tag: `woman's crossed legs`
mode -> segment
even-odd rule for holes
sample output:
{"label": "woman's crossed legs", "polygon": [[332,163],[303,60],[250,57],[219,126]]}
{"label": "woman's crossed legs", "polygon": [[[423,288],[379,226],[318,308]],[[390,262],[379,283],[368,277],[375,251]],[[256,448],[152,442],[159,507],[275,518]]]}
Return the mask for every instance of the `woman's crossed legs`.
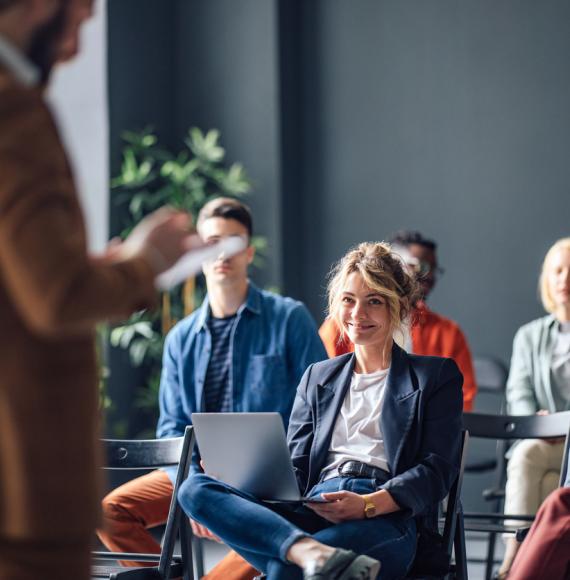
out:
{"label": "woman's crossed legs", "polygon": [[[325,545],[353,550],[379,560],[382,564],[379,578],[386,579],[402,577],[411,564],[415,553],[416,539],[415,521],[398,513],[367,519],[346,521],[334,525],[320,517],[306,507],[287,504],[266,504],[245,493],[203,474],[194,474],[186,481],[179,492],[179,501],[188,515],[204,525],[258,569],[264,571],[271,580],[302,578],[302,569],[287,562],[287,555],[292,545],[304,538],[310,537]],[[311,490],[311,495],[343,489],[360,493],[369,493],[376,489],[376,481],[368,479],[346,478],[334,478],[319,484]]]}

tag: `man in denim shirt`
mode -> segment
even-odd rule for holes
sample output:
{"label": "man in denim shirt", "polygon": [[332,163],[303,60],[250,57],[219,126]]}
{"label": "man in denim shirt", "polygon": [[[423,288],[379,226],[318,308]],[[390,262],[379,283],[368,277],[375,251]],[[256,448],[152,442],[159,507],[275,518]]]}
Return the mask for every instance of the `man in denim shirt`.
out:
{"label": "man in denim shirt", "polygon": [[[297,386],[306,368],[312,363],[326,358],[326,353],[318,335],[315,324],[303,303],[258,289],[248,280],[247,272],[254,256],[254,248],[249,244],[245,250],[230,258],[220,255],[216,260],[203,265],[208,293],[201,307],[174,327],[166,338],[160,389],[160,416],[157,428],[157,437],[183,436],[185,427],[191,423],[191,414],[198,411],[219,412],[239,412],[278,411],[287,425]],[[108,548],[118,552],[159,553],[161,549],[147,529],[166,522],[173,488],[172,484],[173,474],[165,471],[156,471],[132,481],[114,490],[103,500],[104,524],[98,535]],[[218,198],[204,205],[198,217],[197,229],[203,240],[212,244],[225,237],[238,236],[251,240],[252,222],[249,210],[244,204],[229,198]],[[200,537],[214,537],[204,527],[192,521],[193,533]],[[199,469],[197,455],[191,469]],[[143,565],[136,562],[124,562],[125,565]]]}

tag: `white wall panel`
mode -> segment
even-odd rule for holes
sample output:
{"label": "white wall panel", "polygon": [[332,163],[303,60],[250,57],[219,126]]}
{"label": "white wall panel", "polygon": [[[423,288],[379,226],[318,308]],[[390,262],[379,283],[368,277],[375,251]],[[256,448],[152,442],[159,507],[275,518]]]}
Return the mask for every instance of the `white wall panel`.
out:
{"label": "white wall panel", "polygon": [[108,134],[106,52],[106,9],[104,0],[97,0],[94,17],[83,27],[81,39],[81,53],[73,62],[61,66],[55,71],[50,90],[49,96],[70,156],[87,223],[91,250],[102,250],[108,237],[109,188],[108,149]]}

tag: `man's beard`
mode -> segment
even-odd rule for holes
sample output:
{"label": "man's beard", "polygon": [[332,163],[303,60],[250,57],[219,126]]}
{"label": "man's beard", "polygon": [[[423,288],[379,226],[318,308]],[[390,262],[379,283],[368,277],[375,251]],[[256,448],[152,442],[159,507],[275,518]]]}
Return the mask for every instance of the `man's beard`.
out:
{"label": "man's beard", "polygon": [[50,21],[35,32],[31,40],[27,55],[30,60],[39,69],[40,75],[40,83],[46,86],[52,70],[57,61],[58,57],[59,44],[66,20],[66,2],[62,1],[60,6],[56,13]]}

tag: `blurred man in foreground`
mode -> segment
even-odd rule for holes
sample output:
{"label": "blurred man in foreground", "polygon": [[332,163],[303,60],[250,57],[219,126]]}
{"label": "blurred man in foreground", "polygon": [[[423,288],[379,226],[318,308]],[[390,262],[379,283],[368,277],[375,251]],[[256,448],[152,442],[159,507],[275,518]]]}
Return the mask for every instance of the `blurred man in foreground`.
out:
{"label": "blurred man in foreground", "polygon": [[72,58],[77,52],[80,25],[92,14],[92,0],[0,0],[0,318],[3,336],[0,351],[0,580],[84,580],[89,578],[90,547],[99,509],[97,362],[95,356],[94,331],[97,320],[126,317],[133,311],[153,305],[155,300],[154,277],[171,266],[189,246],[189,215],[162,209],[139,225],[127,240],[95,259],[87,254],[84,224],[67,159],[51,114],[44,101],[44,92],[54,63]]}
{"label": "blurred man in foreground", "polygon": [[[434,241],[424,238],[422,234],[416,231],[400,231],[393,236],[390,242],[394,249],[417,275],[422,289],[422,299],[415,306],[415,311],[412,315],[411,345],[405,345],[407,350],[411,349],[414,354],[449,357],[455,360],[464,378],[463,389],[464,411],[472,411],[477,390],[472,360],[468,344],[462,331],[457,323],[434,312],[428,308],[425,301],[433,289],[437,280],[437,275],[442,272],[437,260],[437,245]],[[319,332],[330,357],[336,356],[353,351],[354,347],[347,337],[343,337],[332,319],[327,318],[321,327]]]}

